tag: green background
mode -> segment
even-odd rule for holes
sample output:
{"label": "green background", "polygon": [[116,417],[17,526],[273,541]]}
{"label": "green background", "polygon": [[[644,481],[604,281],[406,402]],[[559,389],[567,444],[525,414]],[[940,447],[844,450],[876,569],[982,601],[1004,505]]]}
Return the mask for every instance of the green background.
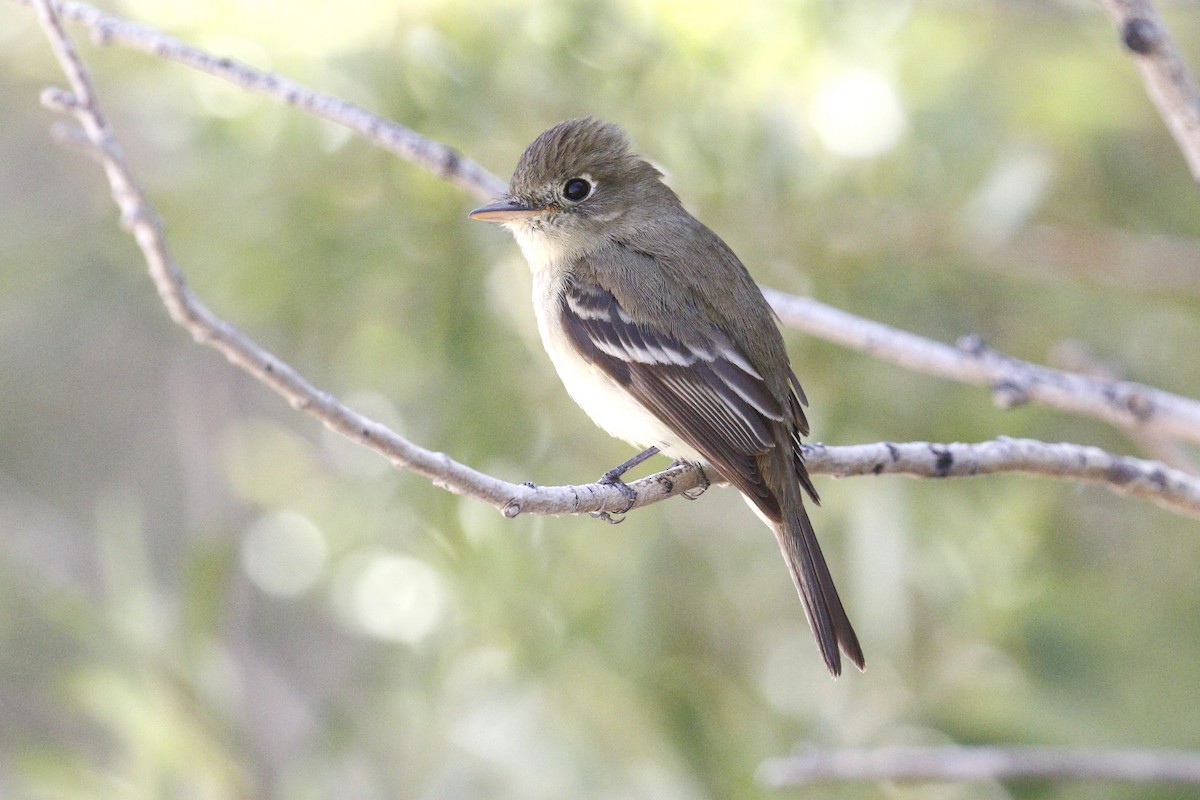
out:
{"label": "green background", "polygon": [[[682,798],[792,796],[823,798],[1177,798],[1187,790],[1096,784],[823,785],[788,794],[758,784],[757,765],[798,746],[973,743],[1196,747],[1200,740],[1200,542],[1195,521],[1099,489],[1015,475],[958,481],[817,478],[825,503],[813,516],[870,665],[832,682],[824,672],[773,539],[728,488],[638,511],[617,528],[583,517],[505,519],[485,504],[454,496],[325,431],[170,323],[91,161],[52,142],[38,91],[63,81],[27,8],[0,1],[0,795],[43,798]],[[761,282],[946,342],[973,332],[998,349],[1040,363],[1069,364],[1081,354],[1119,375],[1192,396],[1200,373],[1200,197],[1106,17],[1089,2],[488,2],[199,3],[141,0],[110,7],[202,45],[344,97],[466,153],[506,178],[524,145],[558,119],[591,114],[623,124],[696,215],[722,235]],[[331,125],[138,52],[94,49],[72,25],[131,164],[165,222],[175,255],[204,301],[323,388],[416,441],[506,480],[582,484],[631,454],[570,404],[536,338],[526,266],[504,231],[465,219],[473,197]],[[984,390],[930,378],[791,332],[788,346],[812,403],[814,439],[830,443],[1031,437],[1153,456],[1159,452],[1098,422],[1039,407],[997,410]],[[1168,17],[1183,54],[1200,65],[1200,13],[1183,5]]]}

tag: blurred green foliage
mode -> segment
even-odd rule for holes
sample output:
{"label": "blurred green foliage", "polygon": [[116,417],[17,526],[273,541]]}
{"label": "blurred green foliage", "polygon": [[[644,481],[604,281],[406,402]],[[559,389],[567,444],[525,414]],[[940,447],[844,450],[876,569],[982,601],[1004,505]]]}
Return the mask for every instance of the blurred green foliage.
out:
{"label": "blurred green foliage", "polygon": [[[62,81],[27,8],[0,2],[0,398],[0,796],[49,798],[652,798],[760,797],[755,766],[805,740],[827,746],[956,742],[1193,746],[1200,742],[1200,545],[1195,522],[1092,488],[1015,476],[951,482],[817,479],[826,500],[815,521],[868,655],[869,671],[828,680],[771,537],[727,489],[639,511],[617,528],[584,518],[503,518],[487,506],[450,495],[329,434],[170,324],[89,160],[52,144],[38,90]],[[465,152],[504,176],[534,135],[562,118],[590,114],[623,123],[696,214],[725,237],[761,281],[948,342],[967,332],[1019,357],[1051,363],[1082,342],[1095,359],[1129,377],[1195,396],[1200,370],[1200,198],[1106,18],[1088,2],[607,2],[205,3],[128,0],[113,10],[355,101]],[[504,232],[465,220],[471,197],[327,124],[137,53],[82,44],[104,102],[198,295],[321,386],[421,443],[512,481],[585,482],[630,454],[570,405],[536,339],[525,267]],[[792,333],[788,338],[821,441],[982,440],[1001,434],[1090,443],[1139,454],[1138,445],[1099,423],[1036,407],[997,411],[983,391],[928,378]],[[1029,784],[922,787],[846,784],[806,790],[817,798],[1175,798],[1186,792],[1139,787]],[[1186,6],[1169,18],[1183,53],[1200,65],[1200,17]]]}

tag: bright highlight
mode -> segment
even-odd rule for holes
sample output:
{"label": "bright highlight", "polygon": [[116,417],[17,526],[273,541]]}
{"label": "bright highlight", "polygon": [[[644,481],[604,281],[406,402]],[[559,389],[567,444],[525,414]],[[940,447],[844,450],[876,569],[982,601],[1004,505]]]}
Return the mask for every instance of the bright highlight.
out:
{"label": "bright highlight", "polygon": [[814,93],[809,108],[810,124],[815,134],[824,147],[834,154],[849,158],[866,158],[884,153],[897,143],[906,126],[906,118],[900,100],[890,82],[878,73],[867,69],[855,68],[835,74],[821,82]]}
{"label": "bright highlight", "polygon": [[408,556],[382,551],[374,551],[352,558],[339,577],[336,588],[335,603],[340,615],[348,624],[371,637],[415,645],[432,633],[441,623],[447,610],[448,600],[443,580],[436,570],[423,561]]}

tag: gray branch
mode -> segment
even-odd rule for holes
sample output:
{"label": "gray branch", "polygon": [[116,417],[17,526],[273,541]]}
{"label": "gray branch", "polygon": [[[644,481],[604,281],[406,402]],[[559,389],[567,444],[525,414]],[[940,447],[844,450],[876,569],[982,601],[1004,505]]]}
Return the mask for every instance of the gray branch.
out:
{"label": "gray branch", "polygon": [[[375,144],[484,199],[494,198],[505,190],[507,184],[477,163],[454,150],[343,99],[317,91],[275,73],[258,69],[234,59],[215,55],[147,25],[104,12],[85,2],[52,3],[61,17],[83,25],[97,46],[118,44],[213,75],[246,90],[301,109],[354,131]],[[15,0],[27,4],[32,0]]]}
{"label": "gray branch", "polygon": [[1054,369],[1014,358],[987,347],[978,337],[966,336],[953,346],[854,315],[815,300],[764,288],[765,295],[787,326],[901,366],[961,382],[989,387],[996,403],[1005,409],[1032,402],[1099,419],[1129,431],[1153,434],[1160,437],[1200,442],[1200,401],[1172,394],[1140,383]]}
{"label": "gray branch", "polygon": [[[442,488],[488,502],[511,517],[523,512],[545,514],[622,511],[646,505],[696,488],[706,481],[698,467],[677,466],[633,483],[637,498],[629,508],[620,490],[605,484],[547,487],[508,483],[470,468],[444,454],[427,450],[346,407],[330,394],[316,388],[291,367],[209,310],[190,290],[168,246],[161,222],[133,177],[112,130],[102,112],[89,73],[66,35],[50,0],[33,0],[38,16],[68,80],[70,91],[48,89],[41,98],[47,106],[75,116],[105,173],[124,226],[132,233],[148,266],[149,273],[172,319],[192,334],[194,339],[221,352],[228,360],[283,396],[295,408],[311,415],[331,429],[384,455],[396,466],[423,475]],[[1115,456],[1098,449],[1071,444],[1049,444],[1027,440],[1003,439],[979,444],[887,443],[841,447],[809,446],[806,451],[809,467],[816,474],[857,475],[896,473],[929,478],[972,476],[1004,471],[1015,471],[1102,484],[1114,491],[1149,498],[1180,513],[1200,517],[1200,480],[1156,462]]]}
{"label": "gray branch", "polygon": [[[23,0],[33,4],[71,89],[44,91],[43,104],[77,118],[87,146],[103,168],[124,227],[134,236],[171,318],[195,337],[332,429],[377,451],[397,466],[425,476],[440,487],[490,503],[511,517],[523,512],[542,514],[614,511],[626,504],[620,492],[608,485],[538,487],[508,483],[476,471],[441,453],[426,450],[344,406],[207,308],[188,287],[168,247],[160,221],[132,175],[98,101],[88,71],[64,32],[51,0]],[[807,301],[773,293],[771,299],[788,319],[826,320],[850,346],[911,366],[973,383],[984,383],[1018,400],[1033,399],[1090,414],[1123,426],[1152,424],[1187,439],[1196,430],[1194,403],[1130,383],[1097,381],[1007,359],[978,346],[950,348]],[[762,781],[777,788],[832,779],[957,780],[1028,778],[1059,779],[1069,778],[1200,783],[1200,756],[1188,752],[956,747],[815,751],[764,763]],[[929,478],[970,476],[1013,471],[1098,483],[1118,492],[1147,497],[1175,511],[1200,517],[1200,480],[1156,462],[1116,456],[1093,447],[1002,439],[978,444],[884,443],[844,447],[809,446],[805,454],[813,473],[843,475],[896,473]],[[289,81],[210,55],[139,25],[112,18],[80,3],[65,3],[63,13],[89,26],[101,41],[118,40],[223,76],[357,130],[373,141],[385,141],[392,150],[483,196],[496,194],[500,183],[476,164],[403,128],[334,98],[312,92]],[[633,483],[637,508],[695,488],[703,482],[699,468],[682,464]]]}
{"label": "gray branch", "polygon": [[1155,461],[1115,455],[1099,448],[1071,443],[1048,443],[1035,440],[1001,437],[993,441],[974,443],[878,443],[832,447],[817,444],[805,446],[805,461],[814,473],[841,476],[899,474],[924,478],[972,477],[1003,472],[1015,472],[1099,484],[1114,492],[1150,499],[1175,512],[1200,518],[1200,478]]}
{"label": "gray branch", "polygon": [[[903,366],[958,381],[991,387],[995,400],[1006,408],[1025,402],[1037,402],[1074,413],[1092,416],[1129,431],[1200,442],[1200,402],[1130,381],[1120,381],[1056,370],[1012,358],[983,346],[978,340],[967,336],[955,347],[868,320],[809,299],[764,288],[786,325]],[[194,68],[282,103],[294,106],[355,131],[370,141],[462,187],[481,198],[491,198],[504,191],[504,182],[470,159],[441,144],[342,99],[313,90],[294,81],[225,57],[219,57],[143,24],[107,14],[83,2],[61,2],[61,15],[86,26],[96,44],[117,44]],[[1103,0],[1116,5],[1130,5],[1113,0]]]}
{"label": "gray branch", "polygon": [[1123,44],[1133,55],[1147,92],[1181,151],[1195,180],[1200,181],[1200,93],[1162,18],[1149,0],[1098,0],[1115,24]]}
{"label": "gray branch", "polygon": [[[809,299],[763,289],[785,325],[899,365],[954,380],[990,387],[997,402],[1006,407],[1030,401],[1099,419],[1129,431],[1200,443],[1200,402],[1130,381],[1113,380],[1052,369],[1013,358],[983,346],[975,337],[963,337],[957,348],[869,320]],[[117,44],[199,70],[284,104],[294,106],[352,130],[381,147],[487,200],[504,192],[505,183],[472,160],[439,143],[344,100],[230,58],[217,56],[141,23],[108,14],[83,2],[55,3],[63,17],[83,25],[98,45]],[[1114,0],[1101,1],[1121,6],[1144,5]],[[1154,15],[1138,18],[1158,20]]]}
{"label": "gray branch", "polygon": [[774,789],[796,787],[824,781],[877,780],[906,782],[1016,780],[1087,780],[1144,783],[1200,784],[1200,752],[1160,749],[1071,748],[1027,746],[981,747],[952,746],[909,747],[888,747],[852,749],[808,749],[787,757],[768,760],[759,767],[759,781]]}

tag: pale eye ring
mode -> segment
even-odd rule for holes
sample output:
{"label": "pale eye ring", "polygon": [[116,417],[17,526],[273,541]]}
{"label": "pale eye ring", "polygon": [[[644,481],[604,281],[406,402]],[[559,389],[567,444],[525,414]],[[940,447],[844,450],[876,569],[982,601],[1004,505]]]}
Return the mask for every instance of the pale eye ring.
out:
{"label": "pale eye ring", "polygon": [[571,203],[578,203],[583,201],[589,197],[593,189],[593,184],[585,177],[574,177],[565,182],[562,189],[562,196]]}

